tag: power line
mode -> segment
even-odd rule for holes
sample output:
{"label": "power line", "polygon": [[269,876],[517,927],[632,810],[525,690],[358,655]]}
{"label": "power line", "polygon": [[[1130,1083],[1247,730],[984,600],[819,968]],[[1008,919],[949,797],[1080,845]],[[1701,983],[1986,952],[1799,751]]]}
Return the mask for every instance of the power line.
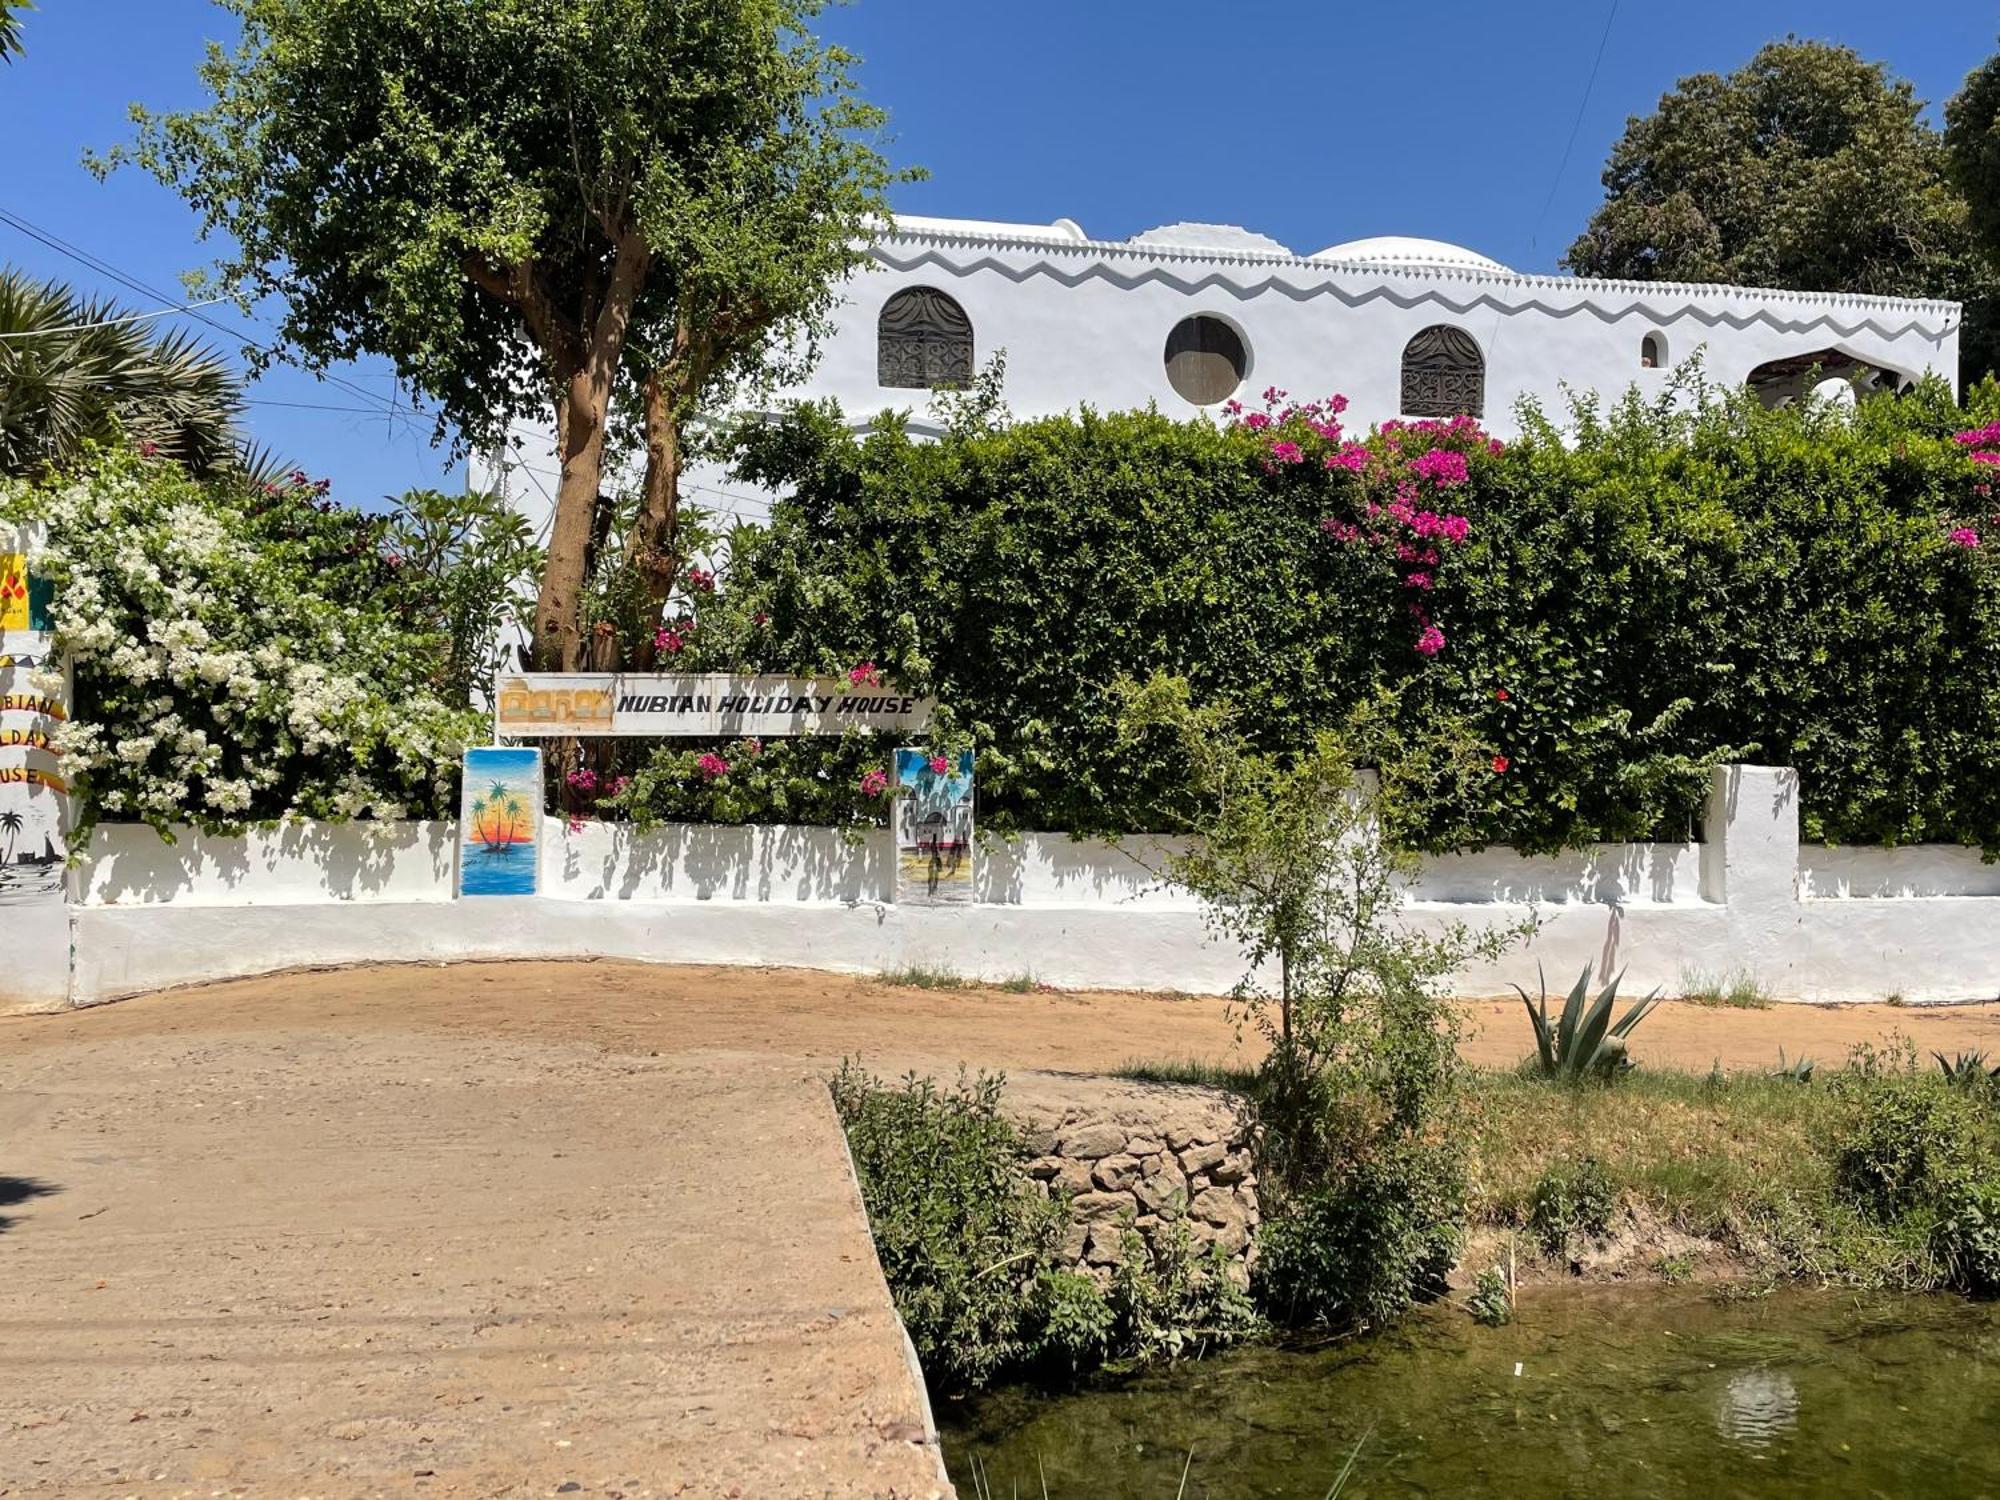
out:
{"label": "power line", "polygon": [[226,299],[220,297],[176,307],[172,307],[91,322],[86,322],[9,332],[0,332],[0,340],[31,339],[58,333],[79,332],[127,325],[161,317],[191,313],[194,309],[214,305]]}
{"label": "power line", "polygon": [[374,408],[258,397],[245,397],[242,404],[254,406],[264,406],[354,414],[376,417],[384,415],[379,408]]}
{"label": "power line", "polygon": [[1580,132],[1595,83],[1599,75],[1618,10],[1619,0],[1612,0],[1591,70],[1557,169],[1531,236],[1530,249],[1537,248],[1541,229],[1558,193]]}
{"label": "power line", "polygon": [[[70,259],[140,294],[164,301],[172,301],[168,294],[4,208],[0,208],[0,222]],[[352,381],[326,372],[319,372],[319,378],[349,391],[374,404],[369,414],[382,416],[393,425],[397,420],[411,420],[391,403],[384,404],[381,397]],[[188,310],[186,315],[194,320],[236,339],[267,356],[276,357],[275,348],[198,310]]]}

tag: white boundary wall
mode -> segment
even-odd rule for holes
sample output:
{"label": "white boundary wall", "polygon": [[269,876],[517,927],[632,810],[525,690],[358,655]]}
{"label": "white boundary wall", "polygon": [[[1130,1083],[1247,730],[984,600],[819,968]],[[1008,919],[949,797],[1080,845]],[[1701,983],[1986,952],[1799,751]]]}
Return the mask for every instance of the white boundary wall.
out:
{"label": "white boundary wall", "polygon": [[[607,956],[655,961],[805,966],[864,973],[926,963],[992,981],[1026,974],[1055,985],[1223,991],[1240,976],[1238,956],[1208,939],[1198,905],[1148,873],[1146,840],[1124,848],[1048,834],[981,843],[975,906],[934,909],[895,905],[893,854],[886,829],[855,836],[818,828],[677,826],[646,833],[592,823],[576,832],[546,821],[540,897],[453,899],[454,826],[447,822],[386,825],[293,824],[223,840],[188,832],[169,845],[145,827],[101,827],[72,878],[70,1004],[87,1004],[162,987],[296,967],[387,961]],[[1782,999],[1854,1001],[1899,994],[1914,1003],[2000,996],[2000,868],[1961,848],[1800,849],[1795,772],[1728,766],[1715,772],[1703,844],[1627,845],[1538,859],[1499,849],[1431,860],[1409,893],[1412,924],[1505,925],[1534,913],[1543,923],[1531,946],[1458,976],[1465,992],[1497,994],[1542,966],[1563,987],[1584,964],[1626,968],[1632,989],[1747,973]]]}

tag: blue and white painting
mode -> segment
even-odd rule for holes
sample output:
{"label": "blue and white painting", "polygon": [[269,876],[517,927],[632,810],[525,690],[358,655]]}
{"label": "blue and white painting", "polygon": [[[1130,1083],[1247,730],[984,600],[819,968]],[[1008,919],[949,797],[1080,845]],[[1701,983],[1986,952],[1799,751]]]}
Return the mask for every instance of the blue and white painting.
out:
{"label": "blue and white painting", "polygon": [[459,893],[462,897],[535,895],[538,889],[539,837],[543,798],[541,751],[533,748],[480,747],[466,750],[464,757],[460,826]]}
{"label": "blue and white painting", "polygon": [[968,748],[951,757],[925,749],[906,747],[895,751],[896,807],[894,822],[897,842],[898,902],[935,905],[968,904],[973,900],[973,751]]}

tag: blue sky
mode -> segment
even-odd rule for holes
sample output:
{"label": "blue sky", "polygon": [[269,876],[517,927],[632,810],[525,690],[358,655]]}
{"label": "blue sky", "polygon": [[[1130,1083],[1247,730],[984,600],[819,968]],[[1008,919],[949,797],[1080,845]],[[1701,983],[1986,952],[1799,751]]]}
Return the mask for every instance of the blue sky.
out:
{"label": "blue sky", "polygon": [[[1735,68],[1763,42],[1788,32],[1845,42],[1912,80],[1934,110],[1995,47],[2000,8],[1961,0],[1783,0],[1659,3],[1601,0],[1435,0],[1425,7],[1106,0],[862,0],[829,12],[821,29],[861,54],[864,92],[892,111],[895,159],[929,168],[930,180],[898,190],[903,212],[1036,221],[1075,217],[1094,237],[1115,238],[1179,219],[1243,223],[1304,252],[1365,234],[1406,233],[1459,241],[1520,269],[1550,269],[1597,203],[1600,165],[1629,114],[1646,111],[1683,74]],[[194,71],[206,39],[228,37],[231,18],[206,0],[43,0],[26,22],[28,56],[0,74],[0,207],[179,300],[179,274],[209,260],[180,199],[133,171],[99,184],[81,166],[81,152],[125,139],[128,102],[181,108],[201,102]],[[364,504],[412,485],[458,482],[384,365],[341,369],[345,387],[282,369],[256,383],[249,419],[253,435]],[[142,306],[160,306],[1,223],[0,258]],[[221,309],[222,320],[264,340],[270,332]],[[232,354],[241,342],[197,327]]]}

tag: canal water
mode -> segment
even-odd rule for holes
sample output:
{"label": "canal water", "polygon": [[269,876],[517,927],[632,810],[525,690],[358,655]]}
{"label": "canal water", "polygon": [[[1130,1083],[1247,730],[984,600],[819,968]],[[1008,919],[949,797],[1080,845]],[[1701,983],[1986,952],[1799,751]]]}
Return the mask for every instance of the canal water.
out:
{"label": "canal water", "polygon": [[1698,1289],[1553,1289],[1526,1292],[1514,1324],[1483,1329],[1456,1307],[1432,1307],[1386,1336],[1315,1348],[1251,1348],[1058,1395],[1008,1390],[940,1409],[947,1463],[962,1498],[1058,1500],[1323,1500],[1353,1459],[1340,1496],[1653,1497],[2000,1497],[2000,1306],[1942,1298],[1881,1298],[1802,1290],[1726,1302]]}

